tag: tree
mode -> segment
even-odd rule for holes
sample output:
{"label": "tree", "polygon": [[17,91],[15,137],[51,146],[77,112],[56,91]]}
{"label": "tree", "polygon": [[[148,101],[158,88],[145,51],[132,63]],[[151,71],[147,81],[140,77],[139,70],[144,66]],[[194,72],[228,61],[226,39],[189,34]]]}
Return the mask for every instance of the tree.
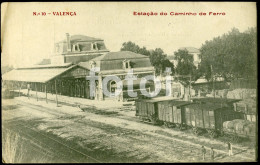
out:
{"label": "tree", "polygon": [[202,62],[201,63],[200,70],[203,74],[208,76],[206,77],[211,77],[212,72],[208,70],[209,66],[212,66],[212,69],[215,75],[220,75],[227,80],[230,79],[242,77],[245,78],[252,77],[256,77],[257,62],[256,61],[257,57],[256,36],[256,28],[251,28],[241,34],[238,29],[234,28],[229,32],[221,36],[213,38],[213,40],[205,42],[200,49],[201,53]]}
{"label": "tree", "polygon": [[129,51],[140,54],[149,56],[150,54],[150,53],[146,48],[146,47],[141,48],[137,45],[134,43],[130,41],[126,42],[125,41],[122,45],[121,49],[119,50],[124,51]]}
{"label": "tree", "polygon": [[166,70],[166,66],[167,67],[171,68],[172,73],[174,73],[174,65],[166,58],[167,56],[163,51],[161,48],[157,48],[154,50],[149,51],[144,47],[140,48],[139,46],[134,43],[130,41],[122,44],[121,52],[122,51],[131,51],[140,54],[144,55],[149,56],[151,63],[155,68],[156,70],[156,75],[161,74]]}
{"label": "tree", "polygon": [[[178,51],[174,52],[174,57],[177,62],[176,73],[180,75],[187,75],[185,76],[191,75],[192,79],[196,79],[197,78],[196,67],[193,62],[193,55],[188,53],[189,52],[185,49],[186,50],[181,50],[179,49]],[[187,80],[187,78],[181,78],[179,79],[186,80]]]}

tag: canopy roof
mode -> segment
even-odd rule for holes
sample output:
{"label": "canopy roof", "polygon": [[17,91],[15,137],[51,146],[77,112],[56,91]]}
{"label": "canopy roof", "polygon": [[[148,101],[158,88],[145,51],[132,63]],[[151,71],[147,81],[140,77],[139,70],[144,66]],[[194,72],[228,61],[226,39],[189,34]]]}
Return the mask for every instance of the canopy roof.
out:
{"label": "canopy roof", "polygon": [[64,68],[51,68],[25,69],[16,69],[6,73],[2,77],[3,80],[11,81],[15,81],[32,82],[40,82],[44,83],[49,81],[60,75],[66,71],[70,69],[75,67],[77,65],[73,65],[75,66],[72,66]]}

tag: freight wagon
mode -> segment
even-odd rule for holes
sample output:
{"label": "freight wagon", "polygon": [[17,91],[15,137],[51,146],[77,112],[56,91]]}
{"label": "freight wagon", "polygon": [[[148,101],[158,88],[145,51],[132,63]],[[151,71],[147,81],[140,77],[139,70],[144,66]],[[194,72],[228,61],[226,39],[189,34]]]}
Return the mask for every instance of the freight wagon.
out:
{"label": "freight wagon", "polygon": [[136,109],[136,116],[140,116],[139,117],[142,121],[146,121],[150,122],[154,124],[159,124],[158,115],[158,104],[159,102],[163,102],[168,103],[172,101],[172,99],[168,100],[170,99],[139,99],[135,101]]}
{"label": "freight wagon", "polygon": [[224,104],[224,102],[212,101],[214,102],[208,102],[204,100],[201,101],[197,100],[192,102],[176,100],[170,99],[172,100],[156,100],[152,99],[148,100],[145,99],[141,100],[136,100],[136,116],[139,116],[143,121],[146,120],[151,122],[154,124],[164,123],[167,126],[172,127],[176,126],[182,130],[182,128],[191,128],[195,134],[199,134],[203,132],[203,131],[207,131],[211,137],[215,137],[218,135],[223,134],[223,122],[232,120],[237,119],[243,119],[244,117],[243,113],[234,111],[232,105],[233,104]]}
{"label": "freight wagon", "polygon": [[238,112],[235,112],[232,108],[228,107],[226,107],[220,104],[210,103],[203,103],[199,104],[197,103],[193,103],[195,104],[186,105],[185,108],[185,115],[186,125],[191,128],[192,128],[194,133],[198,134],[205,130],[208,132],[211,137],[215,137],[219,135],[223,134],[223,122],[236,119],[243,119],[243,114]]}
{"label": "freight wagon", "polygon": [[186,101],[178,101],[174,100],[176,101],[164,102],[159,102],[158,105],[158,117],[159,121],[161,121],[168,127],[176,127],[180,129],[181,131],[183,127],[184,127],[186,122],[185,117],[184,106],[193,103]]}

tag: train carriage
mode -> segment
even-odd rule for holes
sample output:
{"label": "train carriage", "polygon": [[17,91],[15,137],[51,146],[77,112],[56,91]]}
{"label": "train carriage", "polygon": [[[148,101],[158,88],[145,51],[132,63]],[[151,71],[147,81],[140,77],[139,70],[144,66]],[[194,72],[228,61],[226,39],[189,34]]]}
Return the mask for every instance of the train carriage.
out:
{"label": "train carriage", "polygon": [[205,130],[209,133],[211,137],[214,137],[218,135],[218,134],[222,134],[222,127],[223,129],[222,123],[226,121],[237,119],[243,119],[243,114],[241,113],[235,112],[232,108],[228,107],[223,107],[223,105],[211,103],[206,103],[208,104],[194,104],[186,105],[185,108],[185,114],[186,122],[187,126],[191,127],[196,135],[197,134],[198,134]]}
{"label": "train carriage", "polygon": [[154,124],[158,124],[158,103],[161,102],[169,102],[172,100],[162,99],[140,99],[135,101],[136,107],[136,116],[140,116],[138,117],[143,121],[148,121],[153,123]]}
{"label": "train carriage", "polygon": [[203,99],[198,99],[190,102],[171,99],[167,100],[168,99],[144,99],[136,100],[136,116],[138,116],[143,120],[149,121],[154,124],[163,123],[168,127],[172,127],[176,126],[181,129],[185,127],[186,128],[191,128],[195,134],[199,134],[205,131],[207,131],[212,138],[220,134],[223,134],[223,122],[232,120],[237,119],[244,119],[243,113],[234,111],[233,102],[238,101],[233,99],[217,99],[205,98]]}
{"label": "train carriage", "polygon": [[158,119],[163,122],[168,127],[173,127],[177,126],[178,128],[182,129],[182,128],[185,124],[184,107],[185,105],[190,104],[191,104],[191,102],[174,100],[173,101],[167,102],[159,102],[158,105]]}

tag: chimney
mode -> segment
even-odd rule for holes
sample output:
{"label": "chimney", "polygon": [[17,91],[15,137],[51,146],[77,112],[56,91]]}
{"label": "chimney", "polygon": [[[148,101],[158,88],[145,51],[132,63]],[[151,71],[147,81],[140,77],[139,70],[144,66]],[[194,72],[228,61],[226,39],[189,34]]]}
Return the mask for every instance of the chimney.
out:
{"label": "chimney", "polygon": [[70,37],[69,33],[66,33],[67,43],[67,51],[71,51],[71,48]]}

